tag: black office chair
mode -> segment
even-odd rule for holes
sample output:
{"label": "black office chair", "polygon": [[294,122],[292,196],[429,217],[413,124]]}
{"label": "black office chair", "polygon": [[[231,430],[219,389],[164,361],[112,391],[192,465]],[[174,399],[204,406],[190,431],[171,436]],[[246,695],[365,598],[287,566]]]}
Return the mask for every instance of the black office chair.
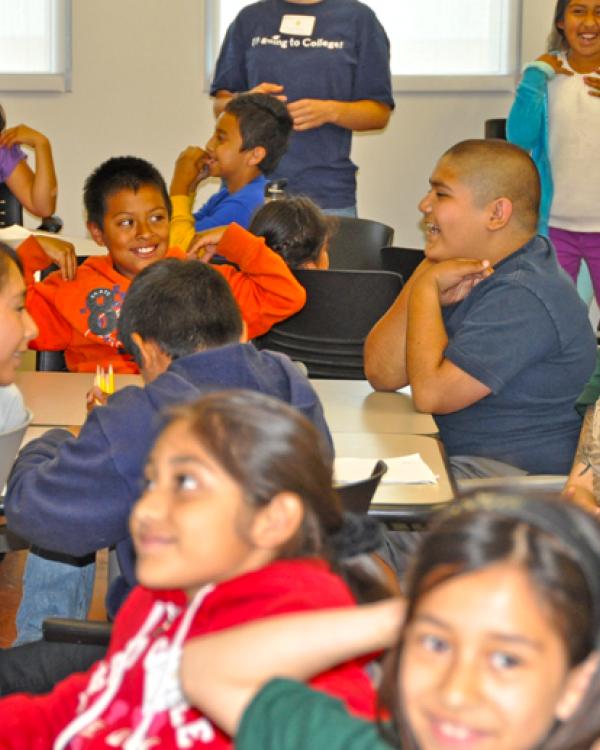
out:
{"label": "black office chair", "polygon": [[13,194],[5,183],[0,183],[0,229],[14,224],[23,225],[23,212],[21,204]]}
{"label": "black office chair", "polygon": [[103,646],[109,643],[112,630],[112,623],[107,621],[79,620],[67,618],[47,618],[42,624],[43,641]]}
{"label": "black office chair", "polygon": [[275,326],[266,334],[253,341],[259,349],[269,349],[282,352],[305,365],[310,377],[336,379],[365,379],[363,353],[364,340],[375,323],[389,308],[400,292],[403,282],[399,275],[383,271],[315,270],[297,270],[293,273],[307,291],[307,301],[305,307],[293,316]]}
{"label": "black office chair", "polygon": [[400,274],[406,283],[414,271],[425,257],[423,250],[414,248],[403,248],[391,246],[387,246],[380,249],[381,262],[381,266],[383,270]]}
{"label": "black office chair", "polygon": [[[21,204],[5,183],[0,183],[0,228],[8,227],[14,224],[19,225],[23,225],[23,209]],[[43,218],[41,223],[36,229],[52,233],[59,233],[63,226],[63,221],[58,215],[53,215],[48,217]]]}
{"label": "black office chair", "polygon": [[506,140],[506,118],[493,118],[485,120],[484,127],[484,137],[487,139],[497,138],[496,139]]}
{"label": "black office chair", "polygon": [[336,486],[336,489],[341,501],[344,510],[359,514],[367,514],[373,497],[377,489],[382,478],[388,470],[388,465],[382,460],[378,460],[374,467],[370,477],[360,481]]}
{"label": "black office chair", "polygon": [[381,270],[380,253],[380,248],[393,242],[394,231],[392,227],[377,221],[348,217],[336,217],[337,230],[331,238],[329,244],[330,268],[335,269],[364,270]]}
{"label": "black office chair", "polygon": [[63,351],[40,350],[36,352],[35,365],[37,371],[54,372],[66,372],[68,371]]}

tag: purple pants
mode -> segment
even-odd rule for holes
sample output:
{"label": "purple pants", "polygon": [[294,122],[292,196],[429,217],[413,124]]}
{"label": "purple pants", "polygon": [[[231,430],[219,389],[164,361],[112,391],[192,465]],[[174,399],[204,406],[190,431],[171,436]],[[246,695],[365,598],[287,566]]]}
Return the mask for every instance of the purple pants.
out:
{"label": "purple pants", "polygon": [[600,233],[584,232],[578,232],[549,227],[549,236],[556,250],[558,260],[563,269],[568,273],[576,284],[582,259],[586,261],[592,282],[595,298],[600,303]]}

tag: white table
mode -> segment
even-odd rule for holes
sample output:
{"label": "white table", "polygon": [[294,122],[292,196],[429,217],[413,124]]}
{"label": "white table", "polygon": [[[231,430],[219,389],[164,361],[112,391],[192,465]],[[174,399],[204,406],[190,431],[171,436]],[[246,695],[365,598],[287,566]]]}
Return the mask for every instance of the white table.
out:
{"label": "white table", "polygon": [[332,432],[345,432],[436,435],[438,431],[433,416],[416,411],[408,387],[398,392],[375,392],[366,380],[310,380],[323,403],[326,419]]}
{"label": "white table", "polygon": [[456,489],[450,477],[446,456],[441,442],[432,436],[379,433],[342,433],[332,432],[336,456],[347,457],[372,457],[374,465],[377,459],[418,453],[438,478],[437,484],[386,484],[382,480],[374,497],[371,508],[371,514],[391,520],[424,521],[432,510],[445,504],[454,498]]}
{"label": "white table", "polygon": [[[416,413],[408,393],[374,393],[366,381],[337,381],[315,380],[313,383],[323,403],[326,418],[330,426],[337,455],[349,457],[373,457],[375,464],[375,459],[419,453],[439,479],[436,485],[380,485],[374,500],[373,511],[376,516],[409,520],[421,520],[434,508],[451,500],[456,492],[450,477],[442,444],[429,434],[435,431],[435,424],[430,415]],[[94,376],[90,373],[65,373],[24,371],[18,373],[16,381],[33,416],[32,425],[25,439],[35,437],[39,428],[69,425],[81,425],[86,417],[85,395],[93,383]],[[142,385],[141,377],[137,375],[115,375],[115,389],[131,385]]]}
{"label": "white table", "polygon": [[[94,373],[71,373],[22,371],[17,373],[16,382],[22,393],[26,404],[33,414],[32,425],[38,426],[82,425],[87,415],[86,406],[86,394],[93,385]],[[143,385],[140,375],[115,375],[115,388],[119,389],[129,385]]]}
{"label": "white table", "polygon": [[[408,388],[401,392],[387,393],[374,392],[367,381],[329,380],[311,380],[323,404],[326,419],[332,432],[410,434],[433,435],[438,432],[432,415],[419,413],[415,410]],[[34,415],[32,425],[82,424],[86,417],[85,396],[93,383],[93,373],[17,372],[17,383],[22,392],[27,405]],[[115,375],[115,385],[117,389],[130,385],[143,385],[140,375]]]}
{"label": "white table", "polygon": [[99,246],[95,241],[88,237],[75,237],[55,234],[42,231],[28,229],[19,225],[11,225],[10,227],[0,228],[0,240],[15,248],[32,234],[46,236],[63,240],[69,242],[74,245],[76,254],[80,256],[105,255],[107,251],[106,247]]}

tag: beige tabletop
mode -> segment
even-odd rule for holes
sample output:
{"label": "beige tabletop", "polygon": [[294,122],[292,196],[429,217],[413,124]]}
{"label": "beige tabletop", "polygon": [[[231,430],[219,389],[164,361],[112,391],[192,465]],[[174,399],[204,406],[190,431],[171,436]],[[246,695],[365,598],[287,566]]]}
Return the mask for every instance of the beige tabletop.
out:
{"label": "beige tabletop", "polygon": [[[326,417],[331,429],[337,455],[348,457],[371,457],[375,459],[418,453],[439,478],[435,485],[419,485],[381,484],[376,495],[373,508],[377,514],[414,519],[427,513],[431,507],[448,501],[454,497],[454,488],[449,478],[443,447],[438,440],[425,434],[408,434],[411,428],[423,432],[436,429],[430,415],[417,414],[412,407],[410,396],[404,393],[373,393],[366,381],[322,381],[312,381],[323,402]],[[33,416],[31,427],[26,436],[26,441],[39,434],[37,428],[82,424],[86,416],[85,395],[93,383],[94,374],[22,371],[18,373],[16,381]],[[142,381],[139,375],[115,375],[116,390],[130,385],[141,385]]]}
{"label": "beige tabletop", "polygon": [[[431,415],[416,412],[409,392],[375,393],[367,381],[329,380],[313,380],[312,383],[322,401],[326,419],[332,432],[367,433],[397,433],[431,435],[438,431]],[[33,414],[33,425],[81,425],[86,417],[85,396],[93,382],[93,374],[23,371],[18,373],[16,381],[23,394],[25,402]],[[131,385],[141,385],[142,381],[139,375],[115,375],[115,389]]]}
{"label": "beige tabletop", "polygon": [[58,235],[47,232],[28,229],[19,225],[11,225],[11,226],[0,228],[0,240],[15,248],[32,234],[44,236],[69,242],[74,245],[77,256],[105,255],[107,252],[107,248],[103,246],[99,246],[95,241],[88,237],[80,237],[66,236],[62,234]]}
{"label": "beige tabletop", "polygon": [[418,435],[434,435],[438,432],[435,422],[430,414],[424,414],[416,411],[408,388],[398,392],[375,392],[366,380],[310,380],[323,403],[326,419],[332,432],[369,433],[402,433]]}
{"label": "beige tabletop", "polygon": [[336,455],[342,457],[373,457],[373,465],[378,459],[419,453],[421,457],[438,478],[437,484],[386,484],[382,481],[373,500],[372,511],[379,516],[391,516],[408,520],[416,520],[427,515],[433,506],[447,503],[455,497],[455,489],[449,477],[445,453],[440,441],[431,436],[382,433],[342,433],[332,432]]}
{"label": "beige tabletop", "polygon": [[[81,425],[86,417],[86,394],[93,384],[94,377],[93,373],[71,373],[49,372],[22,371],[17,373],[16,382],[22,393],[25,402],[33,414],[32,425],[54,426],[65,425]],[[119,389],[129,385],[141,385],[142,381],[140,375],[115,375],[115,388]]]}

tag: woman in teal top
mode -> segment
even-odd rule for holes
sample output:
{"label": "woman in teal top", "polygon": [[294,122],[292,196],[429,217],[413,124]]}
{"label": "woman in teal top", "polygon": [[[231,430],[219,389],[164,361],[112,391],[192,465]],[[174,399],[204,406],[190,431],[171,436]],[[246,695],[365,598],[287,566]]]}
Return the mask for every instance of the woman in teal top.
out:
{"label": "woman in teal top", "polygon": [[[195,641],[184,648],[181,675],[184,692],[229,733],[236,733],[236,748],[243,750],[383,750],[394,747],[406,750],[447,750],[451,748],[506,750],[588,750],[600,736],[600,676],[598,652],[600,633],[600,527],[590,515],[562,499],[481,493],[452,508],[436,521],[416,557],[406,587],[406,603],[395,600],[359,608],[266,620]],[[301,680],[355,654],[379,650],[394,643],[381,689],[382,705],[389,707],[391,722],[380,728],[349,715],[337,701],[283,677]]]}

